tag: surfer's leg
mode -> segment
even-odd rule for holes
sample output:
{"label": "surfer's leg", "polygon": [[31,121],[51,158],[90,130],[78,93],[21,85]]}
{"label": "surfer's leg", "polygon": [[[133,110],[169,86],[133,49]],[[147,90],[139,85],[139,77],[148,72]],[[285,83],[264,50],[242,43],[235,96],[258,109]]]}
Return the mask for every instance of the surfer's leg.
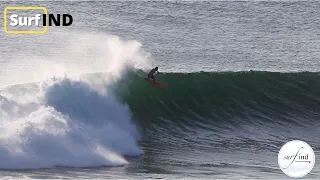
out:
{"label": "surfer's leg", "polygon": [[150,77],[154,80],[154,85],[156,82],[156,81],[154,76]]}

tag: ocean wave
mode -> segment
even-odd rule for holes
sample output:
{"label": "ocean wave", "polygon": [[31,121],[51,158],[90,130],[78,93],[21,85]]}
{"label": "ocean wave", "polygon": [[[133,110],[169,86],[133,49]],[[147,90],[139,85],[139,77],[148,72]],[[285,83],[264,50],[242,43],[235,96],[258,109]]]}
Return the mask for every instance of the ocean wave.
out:
{"label": "ocean wave", "polygon": [[[276,141],[281,136],[278,132],[285,127],[289,137],[290,132],[316,126],[316,122],[319,117],[320,91],[319,80],[319,73],[304,72],[298,73],[253,72],[209,72],[187,73],[160,73],[156,75],[156,80],[165,84],[168,88],[160,89],[148,84],[145,79],[146,73],[140,70],[129,70],[122,78],[103,84],[100,80],[105,78],[109,73],[84,74],[82,78],[76,80],[65,77],[56,79],[49,83],[37,83],[23,84],[9,87],[2,90],[0,96],[0,148],[1,156],[0,169],[38,168],[60,166],[116,166],[128,164],[124,156],[138,156],[144,153],[138,144],[141,138],[148,137],[167,143],[177,143],[185,140],[186,145],[197,143],[202,148],[208,144],[218,145],[227,141],[236,141],[241,137],[245,140],[270,141]],[[317,132],[313,129],[307,137],[316,137]],[[102,84],[106,91],[98,91]],[[200,132],[203,134],[193,137],[192,134]],[[214,135],[214,140],[210,137]]]}
{"label": "ocean wave", "polygon": [[128,104],[134,116],[139,120],[144,122],[148,122],[150,118],[159,121],[165,119],[175,121],[186,121],[189,123],[196,124],[192,122],[203,122],[207,123],[212,122],[230,123],[234,122],[254,120],[275,123],[287,122],[296,123],[301,123],[301,117],[312,119],[306,123],[308,123],[319,116],[320,108],[320,77],[319,73],[308,72],[292,73],[264,72],[251,71],[247,72],[209,72],[187,73],[160,73],[156,76],[157,80],[169,87],[165,89],[159,89],[149,85],[143,78],[146,74],[141,71],[137,71],[127,76],[126,82],[119,85],[116,92],[121,102]]}

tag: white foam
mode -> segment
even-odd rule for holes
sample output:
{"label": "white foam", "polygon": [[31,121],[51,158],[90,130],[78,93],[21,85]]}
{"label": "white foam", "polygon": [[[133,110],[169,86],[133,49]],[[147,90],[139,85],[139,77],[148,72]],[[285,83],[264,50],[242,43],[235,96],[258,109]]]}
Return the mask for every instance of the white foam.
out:
{"label": "white foam", "polygon": [[[2,89],[0,95],[0,168],[10,169],[29,168],[39,168],[57,166],[97,166],[101,165],[114,166],[128,164],[123,156],[137,156],[143,153],[137,144],[140,137],[136,127],[131,118],[131,113],[128,106],[119,103],[108,91],[108,87],[125,75],[128,70],[136,68],[150,68],[152,64],[147,53],[141,49],[141,44],[135,41],[123,41],[119,37],[102,34],[75,34],[71,33],[62,37],[48,36],[46,40],[64,38],[65,43],[59,53],[42,58],[47,59],[40,62],[36,56],[29,59],[29,63],[34,63],[34,66],[30,66],[15,76],[28,81],[41,81],[36,83],[16,85]],[[105,70],[109,72],[107,76],[84,79],[73,74],[80,74],[84,72],[100,72]],[[82,62],[85,66],[79,66]]]}

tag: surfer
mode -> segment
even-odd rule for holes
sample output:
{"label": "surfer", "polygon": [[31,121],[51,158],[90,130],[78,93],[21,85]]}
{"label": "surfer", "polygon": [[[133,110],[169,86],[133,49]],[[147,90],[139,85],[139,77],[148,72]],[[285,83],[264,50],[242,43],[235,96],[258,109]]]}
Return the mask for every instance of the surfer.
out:
{"label": "surfer", "polygon": [[154,75],[156,72],[157,71],[158,73],[158,67],[156,67],[149,72],[147,80],[149,81],[150,78],[154,80],[154,85],[156,82]]}

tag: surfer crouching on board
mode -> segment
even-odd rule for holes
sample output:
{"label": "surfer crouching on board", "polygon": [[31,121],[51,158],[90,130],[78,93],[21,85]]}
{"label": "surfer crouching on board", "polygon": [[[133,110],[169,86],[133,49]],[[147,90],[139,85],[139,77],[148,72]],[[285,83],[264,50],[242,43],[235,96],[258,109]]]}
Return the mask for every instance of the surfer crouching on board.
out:
{"label": "surfer crouching on board", "polygon": [[149,81],[150,78],[154,80],[154,85],[156,81],[154,75],[156,72],[157,70],[158,72],[158,67],[156,67],[149,72],[147,80]]}

